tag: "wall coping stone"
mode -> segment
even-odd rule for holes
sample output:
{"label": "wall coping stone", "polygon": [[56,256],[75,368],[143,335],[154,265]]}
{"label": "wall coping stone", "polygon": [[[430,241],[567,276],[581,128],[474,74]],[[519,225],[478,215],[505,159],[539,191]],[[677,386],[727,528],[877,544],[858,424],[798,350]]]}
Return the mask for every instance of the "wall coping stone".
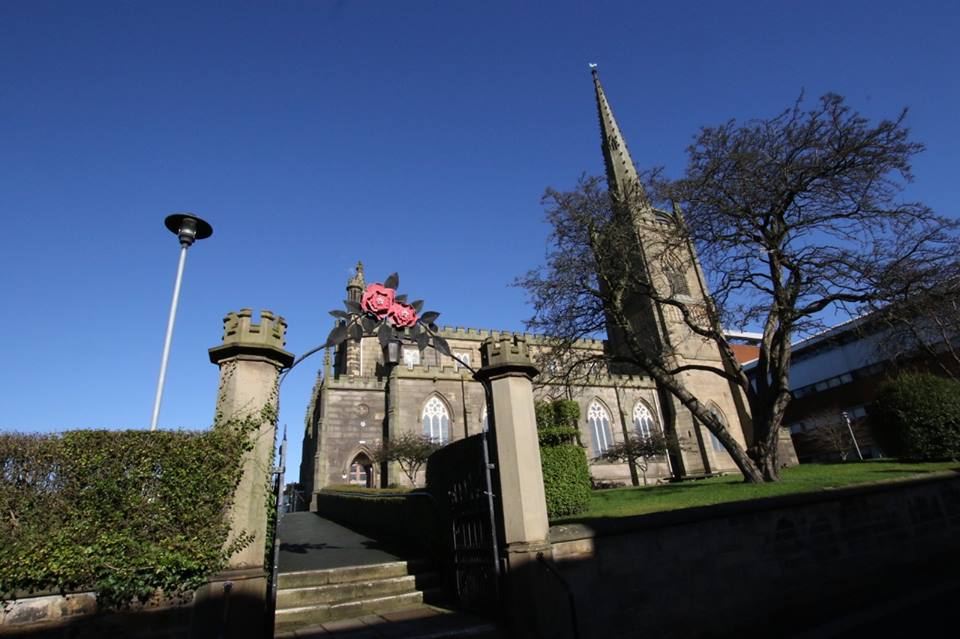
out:
{"label": "wall coping stone", "polygon": [[693,522],[794,507],[823,502],[839,501],[873,493],[880,493],[906,489],[925,484],[943,482],[960,481],[960,472],[949,470],[933,472],[919,477],[885,480],[811,492],[775,496],[667,511],[617,518],[610,517],[566,524],[558,524],[550,527],[548,538],[551,543],[557,543],[628,534],[636,531],[687,524]]}

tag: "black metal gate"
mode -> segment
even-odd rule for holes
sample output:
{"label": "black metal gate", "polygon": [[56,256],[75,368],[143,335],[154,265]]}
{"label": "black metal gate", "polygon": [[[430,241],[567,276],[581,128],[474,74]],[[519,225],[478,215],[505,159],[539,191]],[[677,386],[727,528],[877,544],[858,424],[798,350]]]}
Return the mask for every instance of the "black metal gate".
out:
{"label": "black metal gate", "polygon": [[471,436],[448,445],[430,457],[427,472],[428,488],[446,512],[441,514],[445,527],[449,532],[447,554],[447,580],[449,589],[462,608],[489,614],[495,614],[499,602],[500,582],[500,564],[498,536],[500,516],[500,506],[493,461],[489,452],[493,449],[485,433]]}

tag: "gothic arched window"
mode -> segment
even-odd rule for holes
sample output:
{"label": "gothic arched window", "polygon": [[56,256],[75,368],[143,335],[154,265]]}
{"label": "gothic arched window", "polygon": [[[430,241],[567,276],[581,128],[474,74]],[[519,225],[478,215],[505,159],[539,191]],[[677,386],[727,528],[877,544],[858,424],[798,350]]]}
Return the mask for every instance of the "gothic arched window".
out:
{"label": "gothic arched window", "polygon": [[449,413],[446,406],[437,396],[433,396],[425,403],[422,413],[423,434],[433,441],[441,444],[445,444],[450,440],[449,417]]}
{"label": "gothic arched window", "polygon": [[663,260],[663,270],[669,285],[671,295],[677,295],[690,296],[690,290],[687,278],[686,270],[681,262],[675,258],[670,257]]}
{"label": "gothic arched window", "polygon": [[655,421],[652,413],[650,409],[644,402],[640,401],[635,405],[632,418],[634,427],[638,435],[645,438],[651,436],[655,430]]}
{"label": "gothic arched window", "polygon": [[[728,423],[723,413],[715,403],[711,402],[708,407],[709,412],[715,416],[725,428],[728,428]],[[708,431],[710,434],[711,443],[712,447],[715,452],[725,452],[725,448],[722,442],[714,435],[712,431]]]}
{"label": "gothic arched window", "polygon": [[587,420],[590,427],[592,445],[594,454],[598,457],[614,444],[610,424],[611,422],[608,410],[599,402],[595,400],[590,404],[587,415]]}

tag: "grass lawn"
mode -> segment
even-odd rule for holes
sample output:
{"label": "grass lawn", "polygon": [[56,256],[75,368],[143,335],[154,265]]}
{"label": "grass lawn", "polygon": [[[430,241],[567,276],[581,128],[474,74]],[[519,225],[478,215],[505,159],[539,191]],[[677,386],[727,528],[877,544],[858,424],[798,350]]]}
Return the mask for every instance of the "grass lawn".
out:
{"label": "grass lawn", "polygon": [[620,517],[780,495],[796,493],[813,492],[850,485],[916,476],[939,471],[952,470],[960,472],[960,462],[920,463],[902,463],[894,461],[868,461],[863,463],[851,462],[840,464],[803,464],[782,470],[782,482],[766,484],[744,484],[740,475],[735,475],[645,487],[633,487],[593,491],[589,509],[585,512],[557,519],[550,523],[569,523],[580,520],[602,517]]}

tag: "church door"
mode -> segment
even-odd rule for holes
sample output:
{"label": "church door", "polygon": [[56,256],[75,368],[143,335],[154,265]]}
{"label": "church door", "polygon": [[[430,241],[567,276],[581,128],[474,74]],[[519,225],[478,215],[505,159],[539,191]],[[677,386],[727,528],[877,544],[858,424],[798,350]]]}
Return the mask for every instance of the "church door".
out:
{"label": "church door", "polygon": [[367,487],[371,487],[373,479],[373,464],[369,457],[364,453],[360,453],[355,457],[350,466],[349,473],[349,483],[355,485]]}

